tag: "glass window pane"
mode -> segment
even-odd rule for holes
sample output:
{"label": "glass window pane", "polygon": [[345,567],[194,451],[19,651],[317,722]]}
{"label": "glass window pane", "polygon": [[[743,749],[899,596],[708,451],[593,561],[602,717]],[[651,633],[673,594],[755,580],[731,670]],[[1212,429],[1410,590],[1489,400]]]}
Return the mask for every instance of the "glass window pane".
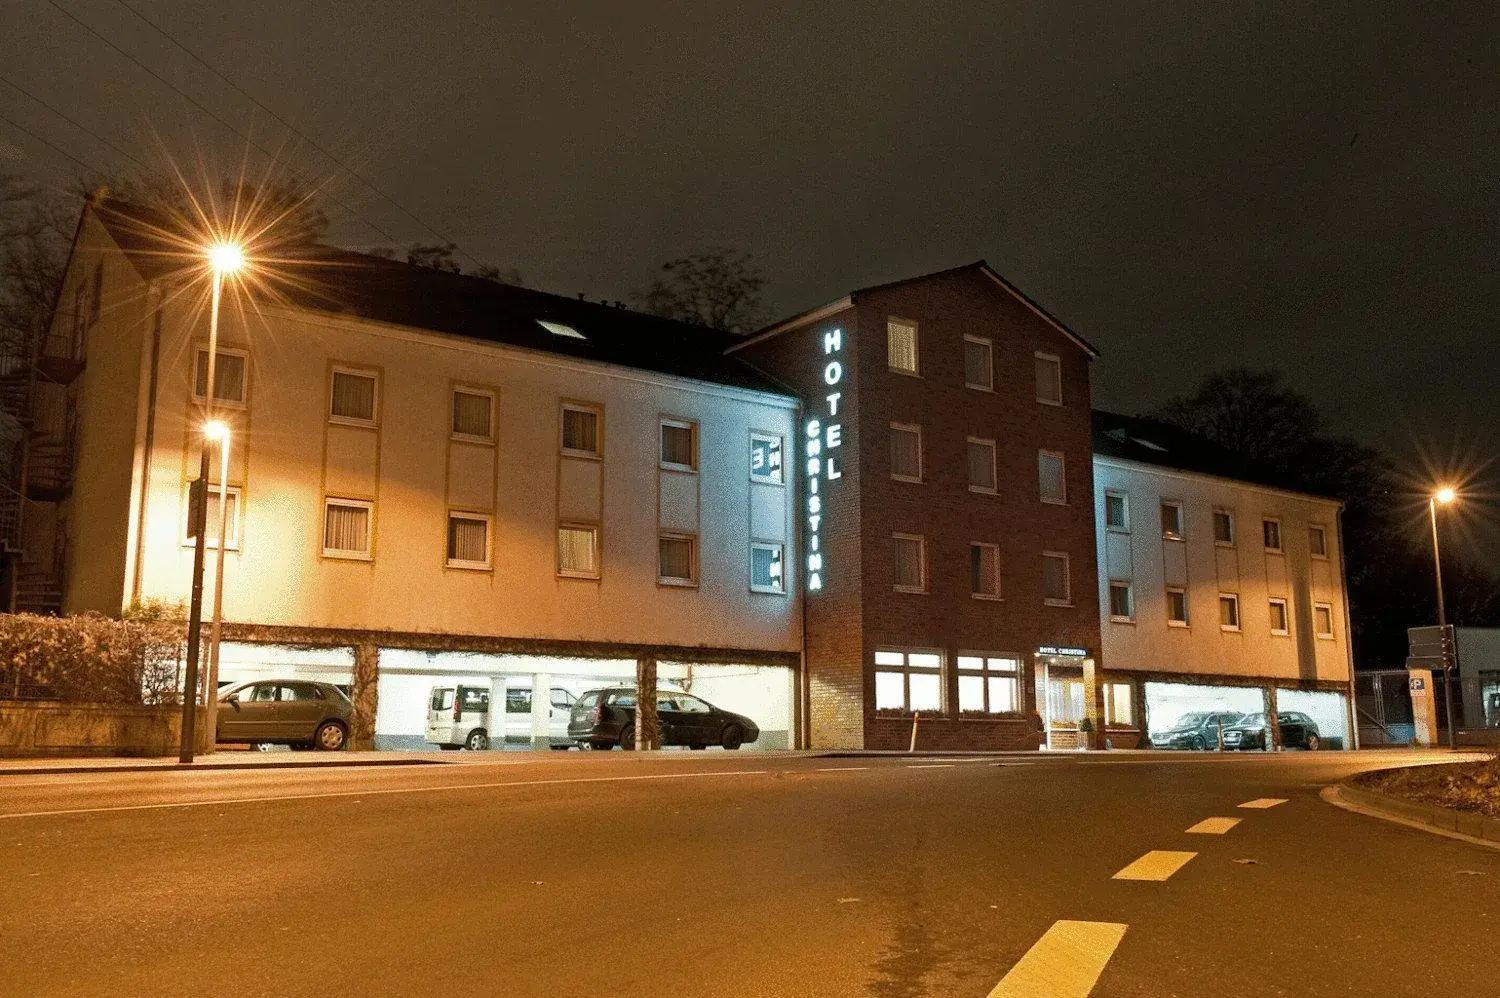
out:
{"label": "glass window pane", "polygon": [[875,696],[877,709],[905,709],[905,675],[899,672],[877,672],[875,676]]}
{"label": "glass window pane", "polygon": [[1221,625],[1228,627],[1238,627],[1238,607],[1237,600],[1232,597],[1220,596],[1220,605]]}
{"label": "glass window pane", "polygon": [[876,665],[897,666],[904,666],[905,662],[905,656],[902,652],[886,651],[876,651],[874,658]]}
{"label": "glass window pane", "polygon": [[[214,379],[216,383],[214,397],[216,401],[243,403],[245,398],[244,390],[246,357],[221,351],[216,355]],[[197,361],[194,385],[194,396],[202,398],[207,379],[208,353],[205,349],[197,352]]]}
{"label": "glass window pane", "polygon": [[993,380],[991,355],[992,349],[990,344],[965,340],[965,382],[970,387],[991,389]]}
{"label": "glass window pane", "polygon": [[1232,544],[1234,540],[1233,523],[1233,515],[1226,511],[1218,510],[1213,514],[1215,542],[1226,544]]}
{"label": "glass window pane", "polygon": [[487,438],[491,437],[491,414],[492,400],[491,396],[456,390],[453,395],[452,432],[463,435]]}
{"label": "glass window pane", "polygon": [[917,369],[917,326],[891,319],[888,323],[888,363],[891,368],[902,371],[915,373]]}
{"label": "glass window pane", "polygon": [[664,423],[661,427],[661,463],[687,467],[694,467],[693,427]]}
{"label": "glass window pane", "polygon": [[778,483],[783,482],[782,451],[782,441],[780,437],[768,437],[756,435],[751,438],[751,470],[752,478]]}
{"label": "glass window pane", "polygon": [[1128,585],[1112,583],[1110,587],[1110,612],[1113,617],[1127,618],[1131,616],[1130,588]]}
{"label": "glass window pane", "polygon": [[570,408],[564,408],[562,416],[563,449],[594,455],[599,454],[598,441],[598,414],[593,411]]}
{"label": "glass window pane", "polygon": [[693,541],[689,538],[675,537],[663,537],[659,539],[660,578],[676,581],[690,581],[694,579]]}
{"label": "glass window pane", "polygon": [[1106,519],[1106,526],[1123,530],[1128,528],[1127,520],[1126,501],[1124,496],[1107,494],[1105,503]]}
{"label": "glass window pane", "polygon": [[1174,537],[1182,537],[1181,508],[1177,504],[1162,503],[1161,508],[1161,517],[1162,531],[1164,535]]}
{"label": "glass window pane", "polygon": [[914,479],[921,478],[920,433],[915,430],[891,427],[891,473],[896,476]]}
{"label": "glass window pane", "polygon": [[910,703],[909,708],[913,711],[929,711],[936,712],[941,709],[940,693],[941,689],[940,676],[934,673],[909,673],[910,691]]}
{"label": "glass window pane", "polygon": [[1035,362],[1035,383],[1036,397],[1039,401],[1061,403],[1061,380],[1060,363],[1057,359],[1038,356]]}
{"label": "glass window pane", "polygon": [[894,537],[895,585],[907,588],[918,588],[922,586],[921,542],[915,539]]}
{"label": "glass window pane", "polygon": [[1010,712],[1018,710],[1017,699],[1017,679],[1013,676],[988,676],[987,680],[989,696],[989,710],[993,713]]}
{"label": "glass window pane", "polygon": [[1061,503],[1066,501],[1066,492],[1064,468],[1064,458],[1059,454],[1040,452],[1038,459],[1040,494],[1042,501]]}
{"label": "glass window pane", "polygon": [[908,663],[911,668],[937,669],[941,667],[942,660],[941,655],[934,653],[913,652],[908,655]]}
{"label": "glass window pane", "polygon": [[483,563],[488,561],[488,521],[480,518],[454,516],[449,518],[448,560],[473,563]]}
{"label": "glass window pane", "polygon": [[325,531],[324,546],[326,550],[355,553],[367,553],[370,508],[329,502],[325,512]]}
{"label": "glass window pane", "polygon": [[1000,583],[998,571],[998,549],[991,545],[971,545],[971,592],[976,595],[998,596],[1000,592]]}
{"label": "glass window pane", "polygon": [[1274,520],[1264,520],[1263,523],[1264,547],[1271,550],[1281,550],[1280,523]]}
{"label": "glass window pane", "polygon": [[333,375],[331,412],[333,416],[364,421],[374,421],[375,377],[345,372],[335,371]]}
{"label": "glass window pane", "polygon": [[782,545],[754,544],[752,550],[751,583],[753,587],[780,591],[782,584]]}
{"label": "glass window pane", "polygon": [[969,484],[971,488],[993,491],[996,487],[995,452],[994,444],[990,442],[970,440],[968,445]]}
{"label": "glass window pane", "polygon": [[956,657],[956,667],[960,670],[981,670],[985,667],[983,658],[975,656],[965,656],[961,655]]}
{"label": "glass window pane", "polygon": [[1173,621],[1185,623],[1187,619],[1185,592],[1178,590],[1167,590],[1168,619]]}
{"label": "glass window pane", "polygon": [[984,677],[977,675],[960,675],[958,679],[959,711],[982,711],[986,710],[984,696]]}
{"label": "glass window pane", "polygon": [[1054,555],[1043,555],[1043,591],[1044,599],[1059,601],[1068,600],[1067,558]]}
{"label": "glass window pane", "polygon": [[559,531],[559,570],[566,573],[593,574],[597,572],[595,553],[595,531],[591,528],[561,527]]}
{"label": "glass window pane", "polygon": [[1326,555],[1326,535],[1323,528],[1314,526],[1309,528],[1309,537],[1310,553],[1315,556],[1322,556]]}

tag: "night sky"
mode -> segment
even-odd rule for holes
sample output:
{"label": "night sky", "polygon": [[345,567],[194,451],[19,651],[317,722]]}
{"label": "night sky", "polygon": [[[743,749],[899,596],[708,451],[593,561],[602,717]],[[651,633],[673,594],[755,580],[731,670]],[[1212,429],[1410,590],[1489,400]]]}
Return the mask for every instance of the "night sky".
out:
{"label": "night sky", "polygon": [[[128,1],[476,259],[518,269],[532,286],[601,298],[629,298],[661,260],[717,244],[752,251],[766,266],[773,313],[800,311],[861,286],[983,258],[1103,350],[1096,368],[1096,404],[1136,412],[1228,365],[1274,366],[1319,402],[1334,427],[1395,451],[1472,461],[1500,447],[1496,344],[1500,7],[1492,2],[1311,4],[1098,2],[721,5],[648,3],[197,3]],[[0,13],[0,72],[145,162],[232,163],[246,145],[58,11],[64,7],[266,146],[362,215],[334,233],[349,246],[434,239],[432,234],[268,118],[113,0],[11,0]],[[100,168],[118,168],[121,156],[0,82],[0,112]],[[78,167],[0,120],[0,170],[67,181]]]}

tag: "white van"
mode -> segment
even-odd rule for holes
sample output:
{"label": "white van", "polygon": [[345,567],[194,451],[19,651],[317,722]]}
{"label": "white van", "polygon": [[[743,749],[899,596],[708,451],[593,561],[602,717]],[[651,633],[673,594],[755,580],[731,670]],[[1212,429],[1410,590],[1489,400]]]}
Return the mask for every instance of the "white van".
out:
{"label": "white van", "polygon": [[[488,685],[434,686],[429,699],[425,740],[447,750],[466,748],[472,750],[488,750],[495,732],[490,723],[490,689]],[[501,741],[530,743],[532,727],[532,690],[528,687],[507,687],[505,719]],[[551,747],[556,750],[568,749],[574,742],[566,733],[575,696],[565,689],[553,686],[551,693],[549,728],[548,736]]]}

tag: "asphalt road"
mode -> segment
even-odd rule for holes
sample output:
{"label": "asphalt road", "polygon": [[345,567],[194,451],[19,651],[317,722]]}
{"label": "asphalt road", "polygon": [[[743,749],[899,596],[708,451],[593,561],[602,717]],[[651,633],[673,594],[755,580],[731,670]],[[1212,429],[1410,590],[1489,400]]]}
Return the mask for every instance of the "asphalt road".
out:
{"label": "asphalt road", "polygon": [[1317,791],[1351,772],[1399,763],[1393,754],[1049,756],[967,759],[841,759],[720,753],[637,758],[614,754],[466,757],[462,765],[298,771],[0,775],[0,995],[788,996],[1367,996],[1500,995],[1500,852],[1335,809]]}

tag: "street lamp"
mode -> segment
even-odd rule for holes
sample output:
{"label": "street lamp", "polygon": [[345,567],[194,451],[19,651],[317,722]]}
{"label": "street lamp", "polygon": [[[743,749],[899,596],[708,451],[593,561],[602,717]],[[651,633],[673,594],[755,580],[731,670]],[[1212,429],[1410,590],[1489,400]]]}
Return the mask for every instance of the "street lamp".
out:
{"label": "street lamp", "polygon": [[200,474],[190,499],[190,520],[196,525],[182,727],[179,760],[184,763],[192,762],[195,750],[196,695],[201,632],[202,596],[209,469],[209,442],[217,440],[220,444],[221,464],[218,549],[214,614],[211,629],[211,655],[205,691],[205,723],[210,733],[216,731],[218,640],[221,611],[226,517],[229,432],[226,424],[213,418],[219,317],[223,280],[244,269],[246,261],[242,247],[230,241],[219,241],[206,248],[205,253],[212,276],[210,330],[204,388],[204,443],[201,449]]}
{"label": "street lamp", "polygon": [[1456,726],[1453,711],[1451,683],[1451,651],[1449,646],[1441,570],[1440,548],[1437,521],[1437,505],[1450,505],[1457,497],[1457,491],[1451,487],[1445,486],[1436,490],[1429,498],[1429,509],[1433,547],[1436,586],[1438,623],[1442,650],[1442,664],[1444,680],[1445,709],[1448,721],[1448,739],[1450,748],[1456,748]]}

